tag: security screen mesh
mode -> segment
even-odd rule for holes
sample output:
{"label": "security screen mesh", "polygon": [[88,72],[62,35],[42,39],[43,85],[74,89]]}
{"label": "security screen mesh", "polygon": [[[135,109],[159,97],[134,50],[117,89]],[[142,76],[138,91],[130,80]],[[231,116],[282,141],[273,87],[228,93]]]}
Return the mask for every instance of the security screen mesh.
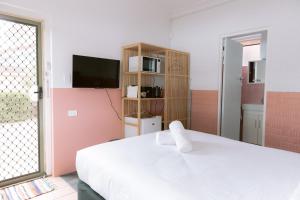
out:
{"label": "security screen mesh", "polygon": [[38,101],[36,92],[37,90],[37,27],[33,26],[0,19],[0,182],[10,179],[33,173],[39,171],[39,146],[38,111]]}

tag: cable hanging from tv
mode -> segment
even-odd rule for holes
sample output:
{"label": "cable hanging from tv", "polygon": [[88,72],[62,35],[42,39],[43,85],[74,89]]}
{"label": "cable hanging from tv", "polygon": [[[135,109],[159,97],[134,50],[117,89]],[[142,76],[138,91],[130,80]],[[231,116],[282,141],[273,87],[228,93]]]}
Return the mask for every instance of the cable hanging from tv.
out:
{"label": "cable hanging from tv", "polygon": [[110,102],[110,104],[116,115],[121,122],[122,120],[117,111],[112,102],[111,98],[107,89],[105,88],[106,93],[108,98]]}

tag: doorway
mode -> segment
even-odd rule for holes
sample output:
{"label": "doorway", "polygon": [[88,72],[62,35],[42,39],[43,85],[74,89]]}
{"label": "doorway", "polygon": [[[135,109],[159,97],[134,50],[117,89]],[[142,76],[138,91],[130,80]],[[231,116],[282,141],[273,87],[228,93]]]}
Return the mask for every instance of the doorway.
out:
{"label": "doorway", "polygon": [[220,135],[231,139],[259,145],[263,145],[263,118],[264,114],[265,80],[266,58],[267,36],[267,30],[258,32],[240,35],[224,38],[223,43],[223,55],[222,78],[221,106]]}
{"label": "doorway", "polygon": [[41,24],[37,22],[4,15],[0,15],[0,110],[0,187],[31,179],[40,176],[44,174],[43,151],[41,124],[42,120],[42,95],[41,56]]}

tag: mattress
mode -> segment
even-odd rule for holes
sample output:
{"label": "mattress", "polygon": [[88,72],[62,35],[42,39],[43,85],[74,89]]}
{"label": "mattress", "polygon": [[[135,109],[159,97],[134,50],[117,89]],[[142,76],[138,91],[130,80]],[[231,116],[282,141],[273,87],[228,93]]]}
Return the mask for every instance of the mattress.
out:
{"label": "mattress", "polygon": [[155,144],[155,134],[150,134],[97,145],[83,149],[77,152],[76,165],[79,178],[86,183],[95,191],[107,200],[165,200],[169,199],[176,200],[261,200],[300,200],[300,154],[253,145],[195,131],[188,131],[188,136],[192,141],[194,150],[189,153],[179,153],[175,146],[161,146]]}

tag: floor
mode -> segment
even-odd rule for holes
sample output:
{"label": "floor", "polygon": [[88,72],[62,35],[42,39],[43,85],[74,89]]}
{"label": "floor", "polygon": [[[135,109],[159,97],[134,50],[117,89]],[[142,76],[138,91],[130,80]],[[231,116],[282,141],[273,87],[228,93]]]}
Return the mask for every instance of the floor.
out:
{"label": "floor", "polygon": [[67,182],[65,177],[48,177],[47,179],[55,186],[55,190],[53,191],[34,198],[31,200],[77,200],[77,193],[76,189],[73,188],[75,180],[75,176],[72,177],[74,178],[70,178],[71,176],[66,179],[71,180]]}
{"label": "floor", "polygon": [[63,180],[67,182],[73,189],[77,191],[77,185],[79,180],[78,176],[76,172],[68,174],[60,177],[64,179]]}

